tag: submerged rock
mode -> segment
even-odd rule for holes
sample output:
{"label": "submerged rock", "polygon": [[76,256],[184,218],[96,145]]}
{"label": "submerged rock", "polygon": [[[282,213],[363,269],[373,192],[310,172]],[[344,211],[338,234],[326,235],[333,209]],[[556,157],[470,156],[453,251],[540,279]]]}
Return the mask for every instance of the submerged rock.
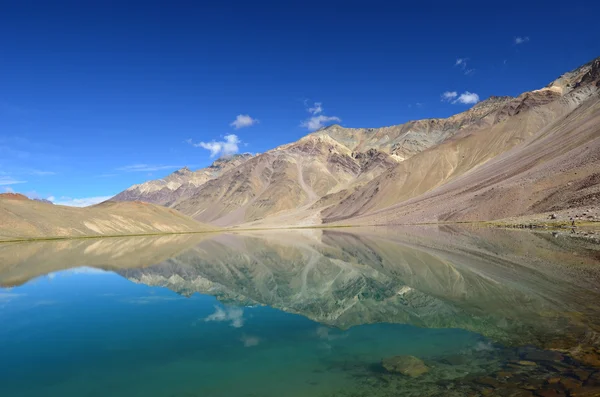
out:
{"label": "submerged rock", "polygon": [[592,347],[587,347],[589,348],[584,348],[572,354],[573,357],[585,365],[593,367],[600,368],[600,351]]}
{"label": "submerged rock", "polygon": [[383,359],[381,363],[384,368],[389,372],[398,373],[408,376],[413,377],[417,377],[422,375],[428,372],[429,368],[425,365],[423,361],[416,357],[412,356],[404,355],[396,356]]}

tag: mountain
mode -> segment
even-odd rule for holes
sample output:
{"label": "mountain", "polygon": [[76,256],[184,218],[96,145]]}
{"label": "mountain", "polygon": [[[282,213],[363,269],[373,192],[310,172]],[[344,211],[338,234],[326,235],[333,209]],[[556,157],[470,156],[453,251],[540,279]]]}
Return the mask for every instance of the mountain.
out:
{"label": "mountain", "polygon": [[256,156],[243,164],[224,173],[220,177],[207,182],[194,195],[177,203],[174,208],[199,220],[225,226],[259,220],[274,214],[292,210],[315,213],[311,206],[326,195],[338,193],[358,184],[366,182],[398,162],[392,155],[374,149],[364,153],[356,153],[326,134],[316,133],[305,137],[292,144],[285,145]]}
{"label": "mountain", "polygon": [[248,153],[225,157],[217,160],[208,167],[196,171],[192,171],[187,167],[178,170],[162,179],[153,180],[140,184],[134,185],[112,198],[113,201],[140,201],[162,205],[168,205],[180,199],[191,196],[195,191],[199,187],[206,182],[217,177],[227,170],[235,167],[243,163],[253,156]]}
{"label": "mountain", "polygon": [[[172,207],[198,220],[221,226],[297,226],[327,223],[348,224],[378,224],[500,219],[589,206],[598,206],[599,192],[600,114],[599,86],[600,62],[599,58],[561,76],[546,87],[516,96],[492,96],[464,112],[445,119],[425,119],[383,128],[349,128],[333,125],[314,132],[297,141],[223,167],[209,178],[203,177],[196,182],[181,182],[180,171],[164,179],[134,186],[116,196],[117,200],[143,200]],[[186,170],[184,180],[191,180],[192,171]]]}
{"label": "mountain", "polygon": [[207,231],[216,228],[198,222],[174,210],[151,204],[139,202],[129,202],[121,203],[109,201],[90,207],[80,208],[55,205],[28,199],[27,197],[19,194],[0,194],[0,240],[36,239],[66,237],[108,236],[192,232]]}
{"label": "mountain", "polygon": [[574,207],[598,207],[600,197],[600,58],[560,77],[543,89],[525,93],[516,98],[505,101],[479,125],[465,129],[452,138],[393,167],[356,192],[323,212],[324,222],[332,222],[352,218],[353,223],[377,223],[486,220],[558,211]]}

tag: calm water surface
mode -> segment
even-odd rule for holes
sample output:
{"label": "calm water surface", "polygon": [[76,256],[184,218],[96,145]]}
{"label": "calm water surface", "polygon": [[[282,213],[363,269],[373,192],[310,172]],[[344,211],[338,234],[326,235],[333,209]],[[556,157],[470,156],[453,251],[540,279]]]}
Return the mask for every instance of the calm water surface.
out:
{"label": "calm water surface", "polygon": [[[529,395],[550,390],[567,395],[600,387],[598,335],[600,316],[600,253],[597,242],[561,236],[494,230],[429,229],[401,230],[298,231],[19,243],[0,245],[0,396],[293,396],[324,396]],[[381,361],[394,356],[414,356],[427,367],[427,373],[414,377],[386,370]]]}

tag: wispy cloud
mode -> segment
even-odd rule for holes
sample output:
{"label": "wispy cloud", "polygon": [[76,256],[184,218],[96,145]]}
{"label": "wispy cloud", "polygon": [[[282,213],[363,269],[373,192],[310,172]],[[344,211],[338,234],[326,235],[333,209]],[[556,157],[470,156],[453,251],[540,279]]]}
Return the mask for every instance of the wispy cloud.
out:
{"label": "wispy cloud", "polygon": [[307,111],[315,115],[319,114],[323,112],[322,103],[320,102],[315,102],[313,105],[313,106],[307,108]]}
{"label": "wispy cloud", "polygon": [[204,321],[209,322],[229,322],[232,327],[237,328],[241,328],[244,324],[243,309],[238,307],[222,308],[215,305],[215,312],[204,319]]}
{"label": "wispy cloud", "polygon": [[13,177],[9,176],[0,176],[0,186],[12,185],[17,184],[26,183],[26,181],[14,179]]}
{"label": "wispy cloud", "polygon": [[56,200],[51,200],[54,204],[59,205],[69,206],[76,207],[84,207],[97,204],[108,200],[114,196],[100,196],[80,198],[73,198],[64,196]]}
{"label": "wispy cloud", "polygon": [[455,66],[458,66],[462,68],[466,67],[466,63],[468,59],[466,58],[458,58],[457,60],[456,58]]}
{"label": "wispy cloud", "polygon": [[30,173],[32,175],[41,176],[45,176],[56,175],[56,173],[52,171],[35,170],[31,170]]}
{"label": "wispy cloud", "polygon": [[259,120],[255,119],[250,116],[246,114],[246,115],[241,114],[236,117],[236,119],[229,125],[236,129],[245,128],[245,127],[249,127],[258,123],[259,123]]}
{"label": "wispy cloud", "polygon": [[159,165],[139,164],[130,165],[116,168],[117,171],[134,172],[147,172],[163,170],[174,169],[178,169],[184,167],[181,165]]}
{"label": "wispy cloud", "polygon": [[5,193],[15,193],[15,190],[13,188],[9,187],[4,187],[4,189],[3,189]]}
{"label": "wispy cloud", "polygon": [[186,140],[187,143],[195,147],[199,147],[210,151],[210,157],[225,156],[229,156],[235,154],[239,152],[239,145],[242,143],[238,136],[234,134],[224,135],[224,140],[220,141],[202,142],[195,143],[190,139]]}
{"label": "wispy cloud", "polygon": [[321,102],[314,102],[313,105],[309,105],[305,99],[305,105],[306,111],[312,115],[312,116],[301,122],[300,126],[312,131],[322,128],[329,123],[334,122],[341,122],[340,118],[336,116],[327,116],[323,114],[324,110]]}
{"label": "wispy cloud", "polygon": [[[46,170],[42,170],[26,167],[11,166],[10,170],[12,174],[19,175],[24,175],[43,176],[56,175],[56,173],[52,171]],[[5,172],[0,172],[0,175],[9,175]]]}
{"label": "wispy cloud", "polygon": [[445,91],[441,96],[442,101],[450,102],[451,100],[455,99],[458,95],[459,94],[455,91]]}
{"label": "wispy cloud", "polygon": [[472,68],[468,68],[468,64],[469,58],[457,58],[454,66],[459,68],[462,70],[465,75],[471,75],[476,70]]}
{"label": "wispy cloud", "polygon": [[530,39],[528,36],[524,36],[524,37],[519,36],[515,38],[514,43],[516,45],[518,45],[526,43],[530,41]]}

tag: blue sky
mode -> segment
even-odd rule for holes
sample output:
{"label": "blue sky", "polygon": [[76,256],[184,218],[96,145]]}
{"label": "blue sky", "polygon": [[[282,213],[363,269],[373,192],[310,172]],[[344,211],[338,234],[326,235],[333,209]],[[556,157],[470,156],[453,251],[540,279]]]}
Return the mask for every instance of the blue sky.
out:
{"label": "blue sky", "polygon": [[183,166],[202,168],[224,153],[263,151],[296,140],[318,126],[334,122],[350,127],[375,127],[402,123],[414,119],[451,116],[492,95],[512,95],[542,87],[560,75],[600,55],[600,35],[597,25],[600,2],[507,2],[490,6],[484,2],[439,2],[275,1],[165,2],[77,1],[0,1],[0,190],[12,190],[69,204],[87,204],[115,194],[133,184],[161,177]]}

